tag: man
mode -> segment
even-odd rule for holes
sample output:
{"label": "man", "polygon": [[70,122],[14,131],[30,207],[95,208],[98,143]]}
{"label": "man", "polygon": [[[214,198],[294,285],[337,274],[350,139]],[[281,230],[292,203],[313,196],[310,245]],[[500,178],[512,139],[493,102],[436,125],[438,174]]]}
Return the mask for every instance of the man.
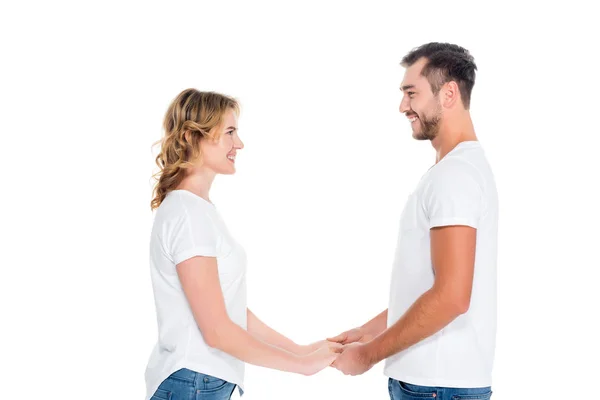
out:
{"label": "man", "polygon": [[408,200],[402,213],[399,236],[391,281],[389,308],[362,326],[329,339],[344,344],[344,349],[333,365],[345,374],[355,375],[364,373],[381,360],[386,359],[384,372],[389,378],[389,389],[392,400],[421,398],[452,399],[489,399],[491,395],[491,377],[494,354],[496,326],[496,275],[498,202],[494,178],[482,148],[477,140],[469,111],[471,94],[474,84],[476,67],[473,57],[462,47],[445,43],[429,43],[415,49],[405,56],[401,63],[406,69],[401,88],[403,96],[399,111],[407,116],[416,140],[429,140],[436,151],[436,163],[425,174]]}

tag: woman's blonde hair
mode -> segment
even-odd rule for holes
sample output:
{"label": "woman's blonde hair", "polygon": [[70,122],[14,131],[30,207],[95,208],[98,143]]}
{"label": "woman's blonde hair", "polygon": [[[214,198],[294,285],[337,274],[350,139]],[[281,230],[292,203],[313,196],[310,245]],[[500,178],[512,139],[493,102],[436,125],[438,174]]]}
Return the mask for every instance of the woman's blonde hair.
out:
{"label": "woman's blonde hair", "polygon": [[239,114],[239,103],[234,99],[216,92],[201,92],[195,89],[186,89],[179,94],[170,105],[166,113],[163,124],[164,132],[164,137],[154,144],[160,144],[160,151],[155,161],[160,170],[153,176],[157,182],[154,188],[151,209],[157,209],[168,193],[176,188],[185,176],[186,169],[192,167],[193,163],[201,159],[200,141],[208,139],[218,140],[221,134],[219,131],[225,112],[230,109]]}

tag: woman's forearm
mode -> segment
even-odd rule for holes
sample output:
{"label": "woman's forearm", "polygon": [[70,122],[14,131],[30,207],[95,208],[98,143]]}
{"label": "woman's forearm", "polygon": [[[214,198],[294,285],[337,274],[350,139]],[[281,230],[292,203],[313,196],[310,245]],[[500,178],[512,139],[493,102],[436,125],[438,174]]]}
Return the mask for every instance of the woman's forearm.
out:
{"label": "woman's forearm", "polygon": [[302,347],[283,335],[273,329],[260,320],[250,309],[247,309],[247,318],[248,332],[260,340],[264,342],[280,348],[295,354],[302,354]]}
{"label": "woman's forearm", "polygon": [[245,362],[255,365],[279,370],[288,372],[305,373],[299,356],[270,344],[264,342],[251,334],[242,328],[229,320],[224,322],[220,327],[215,329],[209,345],[233,356]]}

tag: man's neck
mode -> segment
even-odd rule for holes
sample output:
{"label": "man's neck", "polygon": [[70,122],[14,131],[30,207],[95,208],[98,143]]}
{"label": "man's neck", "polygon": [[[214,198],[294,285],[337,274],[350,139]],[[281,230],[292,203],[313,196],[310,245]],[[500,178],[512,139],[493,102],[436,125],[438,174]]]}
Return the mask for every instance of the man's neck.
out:
{"label": "man's neck", "polygon": [[436,151],[436,164],[441,160],[460,143],[466,141],[476,141],[478,140],[475,133],[472,121],[468,112],[458,118],[450,119],[449,120],[440,122],[440,128],[437,137],[431,141],[432,145]]}

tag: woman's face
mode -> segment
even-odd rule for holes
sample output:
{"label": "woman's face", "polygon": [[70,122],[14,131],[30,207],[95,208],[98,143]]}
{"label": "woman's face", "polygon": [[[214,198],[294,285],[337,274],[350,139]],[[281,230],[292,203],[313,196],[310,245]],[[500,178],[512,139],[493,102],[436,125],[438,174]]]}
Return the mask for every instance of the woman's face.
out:
{"label": "woman's face", "polygon": [[224,116],[218,141],[202,140],[200,144],[202,155],[202,167],[212,170],[217,174],[233,174],[236,172],[235,165],[235,159],[237,151],[243,149],[244,145],[240,139],[237,132],[237,115],[234,110],[229,109]]}

